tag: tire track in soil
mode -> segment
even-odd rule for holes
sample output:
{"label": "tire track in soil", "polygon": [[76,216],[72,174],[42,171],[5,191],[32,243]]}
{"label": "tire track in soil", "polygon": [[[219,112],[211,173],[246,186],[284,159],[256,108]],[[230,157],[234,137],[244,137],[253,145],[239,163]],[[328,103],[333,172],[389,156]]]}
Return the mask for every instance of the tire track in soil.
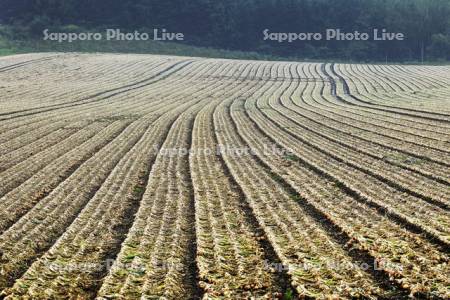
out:
{"label": "tire track in soil", "polygon": [[3,67],[0,68],[0,73],[1,73],[15,69],[38,62],[46,61],[54,59],[58,57],[60,57],[60,55],[53,55],[55,56],[50,56],[38,59],[34,59],[18,63]]}
{"label": "tire track in soil", "polygon": [[[38,110],[40,110],[36,112],[32,112],[15,116],[0,119],[0,121],[15,119],[27,116],[34,115],[46,112],[78,106],[86,104],[90,104],[96,102],[102,101],[124,93],[146,87],[150,85],[166,79],[175,73],[188,66],[194,62],[194,60],[187,60],[185,61],[181,61],[177,63],[144,80],[131,84],[105,91],[101,92],[95,94],[79,100],[68,103],[51,105],[42,107],[11,112],[0,114],[0,116],[7,116],[23,112]],[[173,72],[165,75],[155,81],[147,83],[149,81],[156,78],[180,65],[183,65]],[[115,93],[100,98],[95,100],[86,102],[88,100],[90,100],[112,92],[116,92]],[[181,64],[185,63],[184,65]]]}
{"label": "tire track in soil", "polygon": [[[404,150],[398,149],[388,145],[381,144],[378,142],[373,140],[371,141],[365,139],[361,137],[357,138],[368,142],[373,143],[394,151],[404,153],[405,155],[412,156],[419,159],[422,159],[436,163],[446,167],[450,167],[450,164],[441,161],[437,161],[433,159],[426,156],[416,154],[407,152]],[[442,152],[442,150],[431,147],[429,147],[424,145],[413,143],[418,146],[423,147]],[[341,102],[346,101],[337,95],[336,96]],[[356,104],[350,103],[346,103],[353,106]],[[389,138],[398,139],[390,136],[386,136]],[[330,77],[330,83],[334,79]],[[323,124],[317,123],[320,125],[324,126]],[[311,120],[316,123],[318,122],[313,120]],[[330,129],[335,129],[336,131],[336,128],[332,128]],[[393,113],[398,113],[396,112],[390,112]],[[322,71],[325,72],[325,70]]]}
{"label": "tire track in soil", "polygon": [[[350,90],[348,85],[344,78],[335,71],[335,65],[336,64],[332,63],[330,69],[336,77],[338,77],[343,85],[345,95],[350,97],[357,101],[371,106],[369,107],[376,110],[382,111],[404,115],[416,118],[430,120],[441,123],[450,124],[450,120],[441,119],[437,119],[430,116],[423,116],[412,113],[413,112],[435,115],[446,117],[450,117],[449,115],[445,114],[435,113],[405,108],[388,106],[389,105],[376,104],[365,101],[357,97],[350,93]],[[333,77],[328,74],[325,69],[325,63],[322,70],[331,82],[335,82],[334,83],[336,87],[336,83]],[[352,103],[344,99],[338,95],[335,96],[339,99],[338,100],[352,106],[358,106],[354,103]],[[394,108],[402,111],[391,110],[386,108]]]}

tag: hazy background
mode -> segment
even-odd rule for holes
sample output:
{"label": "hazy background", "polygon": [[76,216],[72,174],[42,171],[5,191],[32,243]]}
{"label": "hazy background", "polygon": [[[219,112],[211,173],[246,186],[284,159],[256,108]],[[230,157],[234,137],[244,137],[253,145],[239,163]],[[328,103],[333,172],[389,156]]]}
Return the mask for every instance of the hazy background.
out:
{"label": "hazy background", "polygon": [[[450,0],[235,0],[59,0],[0,0],[0,35],[9,40],[29,40],[42,38],[42,30],[47,27],[54,31],[72,31],[101,30],[105,28],[121,28],[125,30],[151,31],[155,28],[165,28],[171,31],[184,33],[186,37],[184,43],[197,47],[209,47],[221,49],[258,52],[266,55],[307,59],[334,59],[358,61],[441,61],[450,60]],[[348,32],[372,32],[374,28],[385,28],[391,32],[400,32],[406,35],[406,41],[355,41],[351,42],[333,41],[323,41],[284,43],[263,40],[262,31],[267,28],[272,32],[323,32],[328,28],[338,28]]]}

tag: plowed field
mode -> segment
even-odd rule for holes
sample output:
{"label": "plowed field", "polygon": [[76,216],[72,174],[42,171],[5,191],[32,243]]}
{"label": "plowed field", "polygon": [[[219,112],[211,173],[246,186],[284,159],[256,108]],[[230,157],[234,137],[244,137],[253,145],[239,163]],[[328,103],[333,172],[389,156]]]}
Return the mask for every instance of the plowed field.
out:
{"label": "plowed field", "polygon": [[246,61],[143,55],[75,54],[48,53],[0,57],[0,299],[202,299],[390,298],[450,298],[450,67]]}

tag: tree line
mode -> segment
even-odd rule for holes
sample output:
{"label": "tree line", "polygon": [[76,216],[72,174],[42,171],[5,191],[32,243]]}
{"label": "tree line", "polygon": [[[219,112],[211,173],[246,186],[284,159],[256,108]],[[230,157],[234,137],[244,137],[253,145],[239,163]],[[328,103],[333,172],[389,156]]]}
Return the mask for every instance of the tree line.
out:
{"label": "tree line", "polygon": [[[450,0],[251,0],[58,0],[2,0],[0,4],[0,22],[14,26],[35,35],[41,34],[44,28],[59,28],[71,24],[85,29],[106,28],[120,28],[126,30],[147,30],[155,28],[164,28],[173,32],[183,32],[188,44],[234,50],[253,51],[281,56],[316,59],[337,59],[367,61],[395,61],[450,60]],[[264,39],[263,31],[268,29],[272,32],[323,32],[329,28],[337,28],[344,32],[372,32],[377,29],[403,33],[406,38],[402,41],[344,41],[330,40],[296,41],[288,43]]]}

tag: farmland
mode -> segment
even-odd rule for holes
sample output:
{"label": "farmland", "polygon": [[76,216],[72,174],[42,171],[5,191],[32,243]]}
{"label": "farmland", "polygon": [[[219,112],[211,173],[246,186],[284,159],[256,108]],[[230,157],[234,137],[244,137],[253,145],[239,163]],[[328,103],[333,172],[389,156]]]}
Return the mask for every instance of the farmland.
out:
{"label": "farmland", "polygon": [[75,54],[48,53],[19,55],[0,58],[0,299],[231,299],[360,298],[450,298],[450,66],[383,65],[252,61],[148,55]]}

